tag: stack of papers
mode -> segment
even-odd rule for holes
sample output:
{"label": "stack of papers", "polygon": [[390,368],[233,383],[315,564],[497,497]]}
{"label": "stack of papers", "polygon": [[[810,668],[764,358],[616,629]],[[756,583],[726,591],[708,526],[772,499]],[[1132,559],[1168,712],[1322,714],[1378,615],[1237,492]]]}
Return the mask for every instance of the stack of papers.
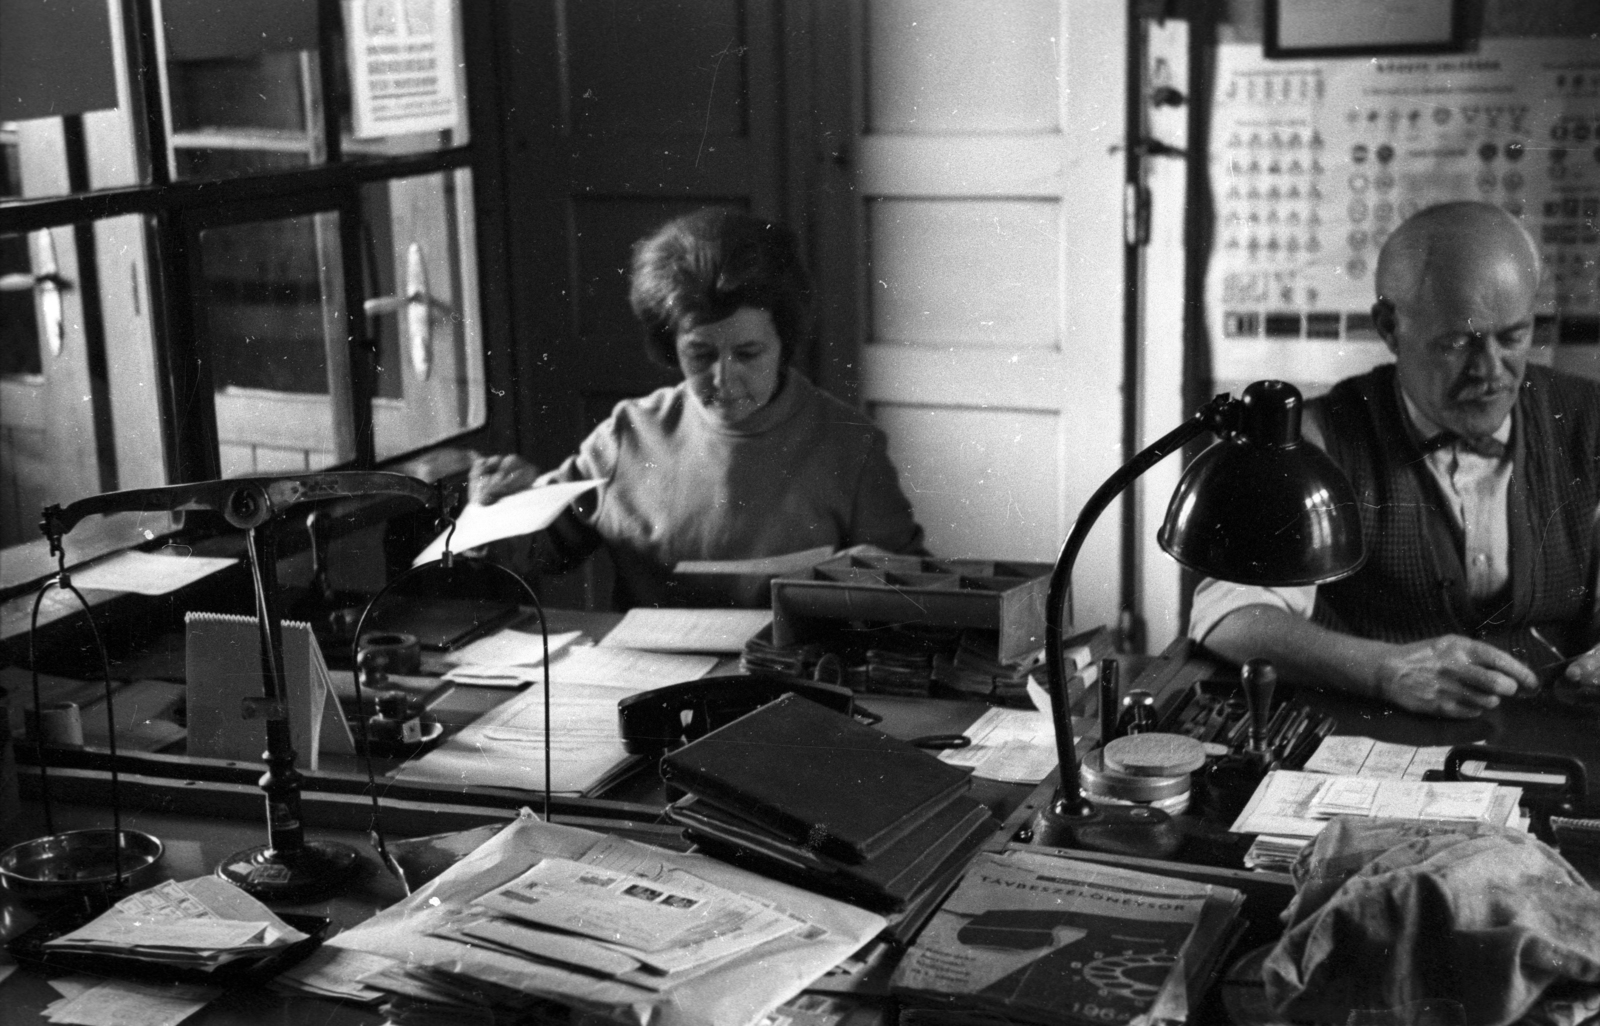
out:
{"label": "stack of papers", "polygon": [[942,761],[971,768],[975,777],[1012,783],[1037,784],[1058,765],[1053,725],[1048,713],[1032,709],[1015,709],[992,707],[962,732],[972,741],[967,747],[944,750],[938,755]]}
{"label": "stack of papers", "polygon": [[1282,868],[1337,815],[1425,820],[1481,821],[1521,828],[1523,822],[1519,814],[1520,788],[1485,782],[1428,782],[1279,770],[1267,774],[1230,830],[1261,835],[1246,855],[1245,864],[1251,868]]}
{"label": "stack of papers", "polygon": [[42,1009],[45,1021],[80,1026],[167,1026],[181,1022],[224,993],[223,988],[200,985],[149,985],[114,979],[101,981],[90,977],[63,977],[50,980],[50,986],[63,996]]}
{"label": "stack of papers", "polygon": [[[392,774],[395,779],[467,786],[494,786],[540,792],[545,789],[545,689],[536,686],[517,694],[423,755],[401,764]],[[579,794],[607,777],[611,770],[629,758],[619,735],[617,701],[640,690],[581,685],[552,685],[548,712],[551,771],[548,786],[554,793]]]}
{"label": "stack of papers", "polygon": [[747,641],[771,624],[772,614],[769,609],[702,609],[637,607],[628,611],[622,620],[600,643],[601,647],[672,653],[706,653],[736,655],[742,652]]}
{"label": "stack of papers", "polygon": [[362,982],[392,995],[386,1010],[392,1020],[445,1022],[535,1019],[593,1018],[636,1026],[749,1026],[795,995],[882,930],[883,918],[700,856],[672,853],[586,830],[540,822],[525,812],[521,818],[412,895],[328,942],[329,947],[391,958],[387,968],[364,976]]}
{"label": "stack of papers", "polygon": [[272,911],[235,886],[217,877],[202,877],[182,883],[169,881],[127,897],[86,925],[44,944],[49,953],[116,955],[175,968],[209,971],[240,959],[261,958],[307,938],[306,934],[281,921]]}
{"label": "stack of papers", "polygon": [[511,882],[480,897],[439,930],[437,934],[602,973],[657,991],[729,956],[743,952],[802,928],[804,923],[764,903],[717,886],[683,870],[671,867],[649,878],[560,858],[546,858]]}
{"label": "stack of papers", "polygon": [[307,957],[274,978],[269,986],[281,992],[373,1004],[383,997],[383,992],[362,982],[363,977],[393,968],[393,960],[363,952],[326,947],[320,947]]}
{"label": "stack of papers", "polygon": [[1332,774],[1340,774],[1382,779],[1422,780],[1427,771],[1442,769],[1451,746],[1435,746],[1421,747],[1377,741],[1369,737],[1332,735],[1323,739],[1318,748],[1302,767],[1305,771]]}
{"label": "stack of papers", "polygon": [[[704,677],[718,662],[717,651],[739,651],[747,635],[770,621],[771,613],[763,610],[705,610],[635,609],[598,645],[582,644],[580,631],[552,635],[549,640],[551,791],[578,795],[606,780],[629,759],[618,730],[618,703],[633,694]],[[535,791],[545,789],[545,691],[537,685],[505,701],[428,752],[403,764],[393,775],[402,780],[505,787]],[[443,679],[461,685],[515,689],[544,682],[544,644],[538,633],[504,628],[445,656],[455,664]]]}
{"label": "stack of papers", "polygon": [[442,679],[454,683],[492,687],[515,687],[542,680],[547,640],[548,652],[553,659],[583,636],[580,631],[558,633],[545,638],[536,630],[513,629],[506,627],[439,657],[451,666]]}

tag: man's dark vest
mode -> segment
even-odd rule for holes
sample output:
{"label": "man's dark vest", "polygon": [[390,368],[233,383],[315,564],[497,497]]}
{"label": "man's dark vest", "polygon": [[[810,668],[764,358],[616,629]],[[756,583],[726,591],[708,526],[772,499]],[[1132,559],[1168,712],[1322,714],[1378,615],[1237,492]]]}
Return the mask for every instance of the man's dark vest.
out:
{"label": "man's dark vest", "polygon": [[1600,499],[1600,384],[1530,365],[1513,411],[1512,470],[1508,496],[1509,584],[1499,596],[1477,603],[1469,596],[1462,559],[1463,537],[1404,415],[1392,363],[1342,382],[1309,405],[1324,427],[1326,449],[1355,485],[1369,561],[1353,578],[1319,587],[1313,619],[1328,627],[1379,640],[1406,643],[1453,632],[1490,641],[1518,654],[1539,649],[1525,645],[1528,628],[1535,627],[1571,655],[1593,643],[1590,627],[1596,569],[1595,518]]}

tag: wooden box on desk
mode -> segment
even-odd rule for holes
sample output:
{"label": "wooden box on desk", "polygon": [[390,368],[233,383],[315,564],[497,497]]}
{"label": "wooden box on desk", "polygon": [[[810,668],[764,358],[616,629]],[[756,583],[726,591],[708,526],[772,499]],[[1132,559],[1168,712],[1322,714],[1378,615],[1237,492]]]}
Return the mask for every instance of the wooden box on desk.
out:
{"label": "wooden box on desk", "polygon": [[818,619],[907,623],[997,631],[999,638],[997,658],[1003,662],[1015,661],[1043,647],[1044,608],[1050,570],[1049,564],[968,559],[944,559],[846,552],[813,566],[806,574],[774,579],[771,584],[775,645],[790,645],[805,639],[805,619]]}

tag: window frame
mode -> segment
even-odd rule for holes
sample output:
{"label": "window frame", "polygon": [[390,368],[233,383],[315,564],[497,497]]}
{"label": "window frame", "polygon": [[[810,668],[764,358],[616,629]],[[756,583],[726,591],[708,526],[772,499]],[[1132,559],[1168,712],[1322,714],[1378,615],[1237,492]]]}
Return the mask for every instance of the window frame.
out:
{"label": "window frame", "polygon": [[[517,435],[516,389],[490,386],[514,378],[505,185],[506,119],[499,105],[503,56],[494,25],[505,16],[498,0],[457,0],[467,142],[441,149],[344,161],[337,117],[325,117],[321,127],[329,163],[237,177],[172,180],[162,94],[164,67],[153,19],[160,0],[106,0],[121,17],[123,48],[115,56],[128,71],[121,97],[128,107],[136,159],[147,184],[91,189],[86,183],[70,194],[0,200],[0,233],[22,234],[50,228],[90,231],[98,220],[139,215],[145,244],[149,307],[164,483],[177,484],[218,478],[217,420],[209,392],[199,404],[189,401],[210,370],[199,368],[193,313],[197,285],[188,264],[186,233],[225,210],[236,220],[248,220],[280,209],[339,211],[348,339],[355,459],[321,469],[394,469],[429,480],[460,472],[474,449],[512,445]],[[379,343],[363,312],[360,230],[361,190],[372,184],[425,175],[462,173],[471,175],[470,231],[457,237],[460,259],[470,264],[482,365],[482,424],[378,461],[374,453],[374,376],[367,355]],[[42,537],[4,549],[8,570],[0,579],[0,601],[29,592],[46,569]],[[343,44],[341,0],[319,0],[318,58],[322,95],[331,95],[340,61],[330,55]],[[68,540],[68,565],[120,548],[161,543],[113,529]],[[82,114],[61,115],[63,131],[82,137]]]}
{"label": "window frame", "polygon": [[[110,0],[121,4],[133,99],[136,145],[149,172],[149,184],[0,201],[0,233],[14,234],[79,225],[130,214],[144,218],[150,276],[147,286],[155,335],[164,455],[169,484],[218,477],[215,415],[209,394],[195,389],[209,382],[210,370],[200,365],[194,317],[195,292],[189,243],[200,226],[322,211],[339,212],[352,375],[349,403],[354,416],[355,460],[335,465],[342,470],[374,467],[371,374],[364,371],[376,339],[363,314],[361,251],[358,238],[362,188],[370,184],[430,174],[467,170],[472,177],[475,248],[464,256],[475,262],[486,378],[510,373],[503,234],[493,211],[505,207],[501,198],[500,119],[495,105],[498,51],[493,39],[494,4],[460,0],[461,58],[466,66],[468,142],[437,150],[344,162],[337,118],[323,117],[322,138],[327,164],[235,177],[173,180],[161,92],[164,73],[153,23],[153,0]],[[331,55],[342,44],[340,0],[319,0],[319,63],[323,96],[333,95],[337,62]],[[486,388],[487,424],[381,461],[393,465],[484,432],[510,438],[511,412]],[[62,115],[67,132],[81,126],[82,115]]]}

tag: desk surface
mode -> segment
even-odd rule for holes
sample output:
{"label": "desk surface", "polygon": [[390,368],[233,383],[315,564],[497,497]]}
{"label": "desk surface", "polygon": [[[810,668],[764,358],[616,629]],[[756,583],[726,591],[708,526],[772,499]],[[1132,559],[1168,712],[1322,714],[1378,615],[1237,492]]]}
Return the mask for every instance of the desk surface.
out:
{"label": "desk surface", "polygon": [[[1591,779],[1600,778],[1600,714],[1566,705],[1547,692],[1505,700],[1478,718],[1462,720],[1426,716],[1329,689],[1292,685],[1293,695],[1317,711],[1334,716],[1338,722],[1337,734],[1366,736],[1381,741],[1419,746],[1482,744],[1514,750],[1554,753],[1584,762]],[[1152,663],[1133,686],[1153,691],[1164,710],[1194,683],[1204,680],[1237,680],[1237,669],[1196,649],[1188,641],[1179,641]]]}
{"label": "desk surface", "polygon": [[[1307,690],[1301,697],[1339,718],[1341,731],[1414,744],[1445,744],[1485,741],[1506,747],[1562,748],[1600,771],[1600,744],[1592,721],[1556,716],[1540,700],[1511,704],[1477,721],[1456,722],[1427,719],[1340,695]],[[263,841],[259,792],[249,783],[207,782],[200,788],[221,814],[214,816],[175,811],[153,812],[150,807],[175,808],[173,793],[196,789],[187,781],[134,782],[131,793],[147,806],[125,811],[124,824],[156,834],[167,843],[164,872],[178,880],[209,872],[225,855]],[[1088,856],[1130,866],[1230,883],[1245,889],[1256,902],[1251,944],[1271,936],[1275,914],[1290,893],[1281,876],[1240,872],[1241,838],[1219,837],[1214,824],[1190,823],[1191,846],[1177,857],[1223,867],[1220,871],[1112,856]],[[189,1021],[201,1026],[277,1023],[376,1024],[383,1018],[374,1011],[317,999],[280,997],[256,992],[226,996]],[[881,728],[898,737],[958,731],[985,709],[981,703],[862,696],[861,705],[884,716]],[[368,854],[366,873],[339,898],[291,908],[327,916],[343,927],[358,921],[401,896],[399,887]],[[1151,663],[1132,686],[1151,689],[1164,704],[1199,680],[1226,677],[1229,671],[1222,665],[1177,648]],[[320,796],[307,817],[311,835],[347,841],[367,853],[366,837],[343,828],[366,821],[363,799],[357,794]],[[56,995],[39,973],[22,970],[0,985],[0,1003],[6,1022],[33,1023]],[[1007,838],[1050,794],[1053,780],[1033,789],[978,780],[975,795],[1008,820],[999,840]],[[418,825],[399,836],[453,829],[509,815],[509,806],[405,809],[395,801],[396,813],[409,812]],[[632,780],[634,790],[615,798],[623,808],[660,809],[659,783],[646,774]],[[58,808],[58,826],[106,825],[105,810],[87,803]],[[642,822],[624,822],[602,801],[593,804],[606,817],[583,824],[602,829],[671,832],[644,815]],[[0,935],[11,936],[28,926],[28,916],[7,899],[0,903]],[[4,833],[23,838],[44,832],[36,807]],[[78,794],[93,793],[98,777],[84,769],[76,782]]]}
{"label": "desk surface", "polygon": [[[260,792],[253,784],[261,766],[167,755],[129,754],[121,758],[124,827],[153,833],[167,845],[161,869],[166,878],[185,879],[209,873],[226,855],[265,841]],[[312,775],[304,800],[308,836],[344,841],[363,853],[364,873],[339,898],[285,908],[329,917],[338,928],[355,924],[403,895],[399,883],[378,868],[365,836],[347,827],[368,822],[363,775],[356,766],[336,766],[333,771]],[[288,998],[259,991],[228,995],[185,1022],[203,1026],[318,1022],[330,1026],[381,1023],[384,1017],[373,1010],[310,998]],[[649,763],[594,800],[570,800],[562,806],[595,815],[581,824],[659,842],[678,837],[675,829],[659,824],[665,789]],[[536,796],[513,792],[488,805],[473,804],[479,795],[456,794],[460,807],[445,808],[436,803],[385,799],[385,825],[393,836],[418,836],[508,818],[517,804],[539,805]],[[858,705],[883,717],[879,728],[899,738],[960,732],[988,707],[978,702],[864,695]],[[86,752],[74,768],[53,769],[50,776],[57,830],[110,825],[106,809],[97,803],[105,795],[105,757]],[[43,1022],[42,1010],[59,996],[39,972],[24,968],[0,984],[0,1019],[7,1023]],[[1030,793],[1030,788],[976,779],[972,793],[1002,819]],[[174,656],[181,670],[181,645],[156,644],[141,659],[118,669],[137,667],[137,676],[174,676]],[[550,613],[551,632],[580,628],[597,639],[619,620],[615,614]],[[21,817],[0,826],[0,842],[9,843],[46,833],[39,805],[29,800]],[[33,917],[0,891],[0,939],[10,938],[33,924]],[[24,766],[24,792],[36,792],[36,775]],[[575,822],[571,815],[557,815],[558,821]]]}
{"label": "desk surface", "polygon": [[[265,825],[235,820],[172,815],[129,809],[122,814],[123,828],[142,830],[161,838],[165,847],[162,863],[163,877],[181,880],[209,874],[220,860],[239,850],[262,843]],[[376,1010],[319,999],[279,996],[250,987],[223,996],[184,1022],[193,1026],[301,1026],[313,1022],[321,1026],[374,1026],[385,1020]],[[304,912],[329,918],[338,929],[354,925],[402,897],[403,889],[390,875],[378,871],[376,860],[365,854],[363,872],[339,897],[314,903],[275,906],[279,911]],[[43,1008],[62,996],[49,985],[45,974],[23,967],[0,984],[0,1021],[10,1024],[44,1023]],[[105,809],[86,806],[57,806],[55,812],[57,830],[108,826]],[[34,924],[35,918],[0,891],[0,939],[9,939]],[[370,850],[364,836],[352,831],[316,831],[317,837],[342,841],[365,853]],[[31,837],[45,832],[38,808],[30,805],[15,828]]]}

